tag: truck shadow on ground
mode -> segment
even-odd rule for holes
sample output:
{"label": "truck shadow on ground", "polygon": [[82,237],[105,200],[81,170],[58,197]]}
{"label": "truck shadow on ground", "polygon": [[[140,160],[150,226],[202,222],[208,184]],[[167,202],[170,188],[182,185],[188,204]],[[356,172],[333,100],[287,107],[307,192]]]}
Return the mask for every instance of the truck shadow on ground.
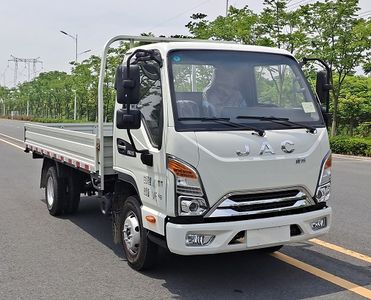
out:
{"label": "truck shadow on ground", "polygon": [[[254,251],[205,256],[196,256],[188,257],[175,255],[161,248],[159,255],[158,267],[150,271],[143,272],[142,275],[158,280],[163,281],[162,286],[168,290],[176,299],[257,299],[295,299],[331,295],[335,298],[340,295],[332,295],[345,290],[339,287],[285,263],[269,255]],[[371,283],[371,273],[369,268],[349,263],[312,250],[313,246],[306,243],[295,246],[287,246],[283,248],[282,252],[364,287]],[[113,251],[121,260],[125,260],[120,246],[113,243],[110,218],[103,216],[99,210],[99,198],[83,197],[78,215],[65,217]]]}

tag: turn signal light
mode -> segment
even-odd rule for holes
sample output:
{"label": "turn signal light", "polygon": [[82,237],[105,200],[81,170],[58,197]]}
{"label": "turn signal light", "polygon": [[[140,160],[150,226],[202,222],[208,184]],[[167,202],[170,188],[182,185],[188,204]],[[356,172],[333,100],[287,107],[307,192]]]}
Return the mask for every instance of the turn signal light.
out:
{"label": "turn signal light", "polygon": [[145,218],[148,222],[153,224],[156,223],[156,218],[154,216],[150,215],[146,216]]}
{"label": "turn signal light", "polygon": [[190,168],[184,164],[176,160],[169,158],[167,163],[168,167],[169,170],[178,177],[188,178],[193,179],[197,179],[198,177],[196,173]]}
{"label": "turn signal light", "polygon": [[324,168],[325,169],[331,168],[332,166],[332,155],[330,154],[325,163]]}

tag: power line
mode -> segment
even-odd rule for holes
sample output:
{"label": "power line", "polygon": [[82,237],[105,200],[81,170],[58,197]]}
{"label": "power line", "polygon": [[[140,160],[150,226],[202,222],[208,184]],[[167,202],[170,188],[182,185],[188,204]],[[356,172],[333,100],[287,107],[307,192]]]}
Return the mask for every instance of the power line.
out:
{"label": "power line", "polygon": [[309,3],[315,0],[301,0],[303,1],[299,1],[291,4],[286,7],[289,9],[295,9],[303,5],[311,4]]}
{"label": "power line", "polygon": [[358,17],[363,18],[370,16],[371,16],[371,12],[369,13]]}
{"label": "power line", "polygon": [[236,6],[237,4],[240,0],[237,0],[233,1],[233,3],[231,3],[231,6]]}
{"label": "power line", "polygon": [[371,14],[371,10],[369,10],[359,13],[358,17],[359,16],[361,17],[365,15],[370,15]]}
{"label": "power line", "polygon": [[188,12],[197,8],[200,7],[208,2],[212,1],[210,0],[205,0],[197,5],[190,8],[168,19],[156,25],[150,29],[148,30],[151,31],[173,20],[183,15]]}

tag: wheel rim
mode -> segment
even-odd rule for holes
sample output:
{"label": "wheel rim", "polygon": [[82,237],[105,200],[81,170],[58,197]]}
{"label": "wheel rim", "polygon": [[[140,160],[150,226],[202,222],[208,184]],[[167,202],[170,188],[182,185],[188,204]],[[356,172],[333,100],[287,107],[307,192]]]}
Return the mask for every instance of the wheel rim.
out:
{"label": "wheel rim", "polygon": [[53,178],[51,177],[49,177],[47,183],[47,202],[49,207],[53,207],[52,206],[54,202],[54,189]]}
{"label": "wheel rim", "polygon": [[140,236],[141,238],[140,229],[140,225],[137,216],[131,211],[127,216],[124,222],[123,231],[122,229],[123,239],[126,247],[130,253],[130,254],[135,255],[138,253],[140,246]]}

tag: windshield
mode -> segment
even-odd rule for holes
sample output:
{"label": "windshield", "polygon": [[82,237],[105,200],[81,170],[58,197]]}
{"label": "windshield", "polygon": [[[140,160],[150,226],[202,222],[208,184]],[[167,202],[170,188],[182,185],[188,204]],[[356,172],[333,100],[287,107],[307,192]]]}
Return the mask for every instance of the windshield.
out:
{"label": "windshield", "polygon": [[[319,127],[325,126],[318,112],[319,106],[314,99],[302,74],[295,60],[287,56],[274,54],[236,51],[204,50],[180,50],[170,52],[170,77],[176,126],[176,130],[231,130],[230,126],[222,122],[212,122],[209,118],[224,118],[241,125],[257,127],[261,129],[287,129],[288,127],[297,128],[308,126]],[[271,118],[280,118],[292,122],[273,122]],[[236,130],[242,128],[237,126]]]}

